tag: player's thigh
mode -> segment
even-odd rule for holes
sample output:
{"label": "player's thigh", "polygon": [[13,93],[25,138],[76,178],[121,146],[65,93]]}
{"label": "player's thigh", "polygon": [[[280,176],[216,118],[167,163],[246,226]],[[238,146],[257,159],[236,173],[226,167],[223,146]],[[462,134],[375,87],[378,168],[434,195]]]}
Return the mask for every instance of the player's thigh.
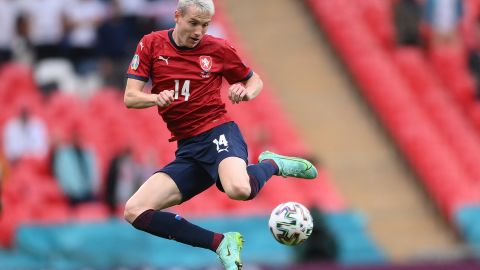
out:
{"label": "player's thigh", "polygon": [[152,175],[132,196],[127,202],[125,208],[125,218],[132,223],[135,218],[146,210],[150,209],[159,210],[167,208],[181,203],[182,199],[182,194],[174,181],[168,174],[161,172],[159,172]]}
{"label": "player's thigh", "polygon": [[225,192],[230,198],[235,199],[245,199],[249,196],[251,191],[249,179],[249,176],[246,169],[246,163],[244,159],[237,157],[227,157],[220,162],[218,169],[220,181]]}
{"label": "player's thigh", "polygon": [[177,186],[182,198],[181,202],[187,201],[198,194],[202,192],[208,188],[216,182],[207,172],[197,161],[193,159],[177,158],[176,160],[164,167],[161,171],[169,175],[173,180]]}

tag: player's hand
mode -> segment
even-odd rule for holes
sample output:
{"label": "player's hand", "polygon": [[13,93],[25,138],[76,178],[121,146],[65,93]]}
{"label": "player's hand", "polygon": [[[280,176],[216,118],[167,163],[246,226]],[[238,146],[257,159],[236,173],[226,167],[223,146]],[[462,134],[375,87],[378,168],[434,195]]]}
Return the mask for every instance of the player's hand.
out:
{"label": "player's hand", "polygon": [[156,101],[155,101],[158,106],[163,108],[166,107],[171,104],[174,100],[174,90],[165,90],[156,95]]}
{"label": "player's hand", "polygon": [[247,91],[243,84],[239,83],[238,83],[230,86],[228,93],[228,96],[232,103],[233,104],[237,104],[241,102],[242,101],[246,101],[250,100],[248,98]]}

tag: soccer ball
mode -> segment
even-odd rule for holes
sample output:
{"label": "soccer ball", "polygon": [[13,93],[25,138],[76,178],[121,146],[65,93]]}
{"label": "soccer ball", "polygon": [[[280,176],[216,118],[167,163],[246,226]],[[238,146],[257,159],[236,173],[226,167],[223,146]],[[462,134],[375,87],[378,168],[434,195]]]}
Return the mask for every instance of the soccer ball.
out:
{"label": "soccer ball", "polygon": [[269,221],[269,227],[273,236],[279,243],[291,246],[297,245],[308,239],[312,232],[313,228],[313,223],[311,215],[308,209],[302,204],[295,202],[288,202],[278,205],[272,212]]}

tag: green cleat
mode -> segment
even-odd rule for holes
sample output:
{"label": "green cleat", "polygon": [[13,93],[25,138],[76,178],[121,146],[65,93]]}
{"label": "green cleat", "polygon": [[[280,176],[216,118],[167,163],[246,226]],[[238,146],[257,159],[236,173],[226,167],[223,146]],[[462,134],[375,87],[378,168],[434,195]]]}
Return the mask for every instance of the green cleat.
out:
{"label": "green cleat", "polygon": [[268,151],[265,151],[259,155],[259,162],[270,159],[274,161],[277,165],[279,169],[278,175],[285,177],[294,177],[306,179],[312,179],[316,178],[318,174],[317,170],[313,164],[307,160],[301,158],[295,157],[291,157],[279,155]]}
{"label": "green cleat", "polygon": [[217,249],[216,252],[221,262],[224,266],[226,270],[240,270],[243,266],[241,262],[240,252],[243,247],[243,242],[244,242],[243,238],[240,233],[236,232],[229,232],[224,234],[224,238]]}

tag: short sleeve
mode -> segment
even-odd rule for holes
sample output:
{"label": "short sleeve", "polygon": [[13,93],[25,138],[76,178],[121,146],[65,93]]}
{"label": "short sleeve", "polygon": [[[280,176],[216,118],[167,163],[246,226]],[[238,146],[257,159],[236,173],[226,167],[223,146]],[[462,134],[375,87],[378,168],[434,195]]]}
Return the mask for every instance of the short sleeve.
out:
{"label": "short sleeve", "polygon": [[224,55],[224,61],[223,74],[222,74],[229,83],[232,84],[247,80],[253,75],[253,71],[248,67],[245,64],[240,58],[234,47],[227,42],[225,42]]}
{"label": "short sleeve", "polygon": [[152,46],[152,35],[145,35],[138,44],[134,55],[129,65],[127,73],[127,77],[130,78],[140,80],[146,82],[150,79],[149,78],[152,66],[151,58]]}

